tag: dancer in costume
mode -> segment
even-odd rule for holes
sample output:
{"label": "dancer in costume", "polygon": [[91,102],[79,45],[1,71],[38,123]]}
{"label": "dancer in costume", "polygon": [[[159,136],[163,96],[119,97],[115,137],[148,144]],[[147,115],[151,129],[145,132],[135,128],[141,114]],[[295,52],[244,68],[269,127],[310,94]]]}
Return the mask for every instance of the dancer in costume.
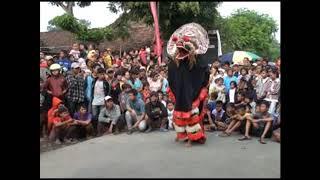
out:
{"label": "dancer in costume", "polygon": [[168,78],[169,84],[168,93],[171,100],[175,102],[175,107],[173,115],[173,123],[177,134],[176,137],[176,141],[182,140],[187,141],[186,147],[191,147],[192,142],[196,141],[201,143],[205,143],[206,138],[202,121],[204,117],[206,109],[205,102],[208,93],[207,86],[209,78],[209,69],[203,56],[207,51],[209,44],[209,40],[207,32],[198,24],[194,23],[190,23],[184,25],[175,31],[170,38],[167,47],[168,56],[170,61],[168,65]]}

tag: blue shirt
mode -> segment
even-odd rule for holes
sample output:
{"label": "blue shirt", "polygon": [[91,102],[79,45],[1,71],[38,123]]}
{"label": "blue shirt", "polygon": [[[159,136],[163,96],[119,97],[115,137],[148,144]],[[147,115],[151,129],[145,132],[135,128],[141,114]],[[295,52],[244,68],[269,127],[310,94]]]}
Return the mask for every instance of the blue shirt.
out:
{"label": "blue shirt", "polygon": [[69,71],[71,68],[71,64],[72,64],[70,60],[66,58],[59,60],[56,62],[63,67],[67,68]]}
{"label": "blue shirt", "polygon": [[166,93],[167,87],[169,86],[168,81],[165,77],[163,80],[162,88],[162,92],[165,93]]}
{"label": "blue shirt", "polygon": [[134,109],[137,115],[142,115],[145,111],[145,105],[143,101],[141,99],[137,98],[136,99],[135,101],[132,101],[128,99],[128,101],[127,105],[132,109]]}
{"label": "blue shirt", "polygon": [[91,101],[92,93],[92,83],[94,79],[92,76],[92,75],[88,76],[87,76],[86,80],[87,86],[85,90],[85,93],[87,100]]}
{"label": "blue shirt", "polygon": [[88,112],[83,115],[81,119],[80,116],[80,112],[76,112],[75,114],[74,112],[74,119],[79,120],[85,121],[90,120],[91,120],[92,116],[89,112],[88,114]]}
{"label": "blue shirt", "polygon": [[[139,78],[135,79],[134,84],[133,85],[131,80],[128,80],[128,84],[130,84],[134,90],[135,89],[138,90],[142,88],[143,86],[143,85],[140,79]],[[142,99],[141,93],[139,92],[138,91],[137,97],[138,99]]]}
{"label": "blue shirt", "polygon": [[230,82],[234,81],[237,82],[237,78],[234,76],[231,77],[227,76],[225,77],[224,78],[224,83],[226,91],[227,93],[229,91],[230,87]]}

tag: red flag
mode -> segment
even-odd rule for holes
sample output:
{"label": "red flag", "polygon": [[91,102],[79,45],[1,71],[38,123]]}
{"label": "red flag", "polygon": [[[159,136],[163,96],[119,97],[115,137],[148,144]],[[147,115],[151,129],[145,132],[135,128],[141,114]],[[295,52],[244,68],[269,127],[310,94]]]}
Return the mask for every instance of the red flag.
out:
{"label": "red flag", "polygon": [[157,13],[156,2],[150,2],[150,6],[154,21],[155,34],[156,46],[154,47],[155,49],[156,54],[158,57],[158,61],[159,65],[161,64],[161,60],[162,48],[160,36],[159,25]]}

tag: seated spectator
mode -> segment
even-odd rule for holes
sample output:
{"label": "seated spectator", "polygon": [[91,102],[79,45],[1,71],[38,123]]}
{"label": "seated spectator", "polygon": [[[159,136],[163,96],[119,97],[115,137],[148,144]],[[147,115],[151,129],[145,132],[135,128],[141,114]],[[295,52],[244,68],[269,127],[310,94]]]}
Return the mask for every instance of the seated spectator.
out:
{"label": "seated spectator", "polygon": [[74,121],[69,114],[68,110],[64,106],[60,106],[57,112],[57,116],[53,119],[53,128],[50,134],[49,139],[49,140],[53,142],[55,141],[56,144],[61,144],[61,142],[65,142],[69,143],[72,142],[72,138],[75,136],[73,134],[75,130],[75,126],[72,126],[72,125]]}
{"label": "seated spectator", "polygon": [[211,112],[216,108],[216,100],[218,96],[218,93],[216,92],[212,92],[214,93],[211,93],[207,103],[208,110]]}
{"label": "seated spectator", "polygon": [[250,105],[251,109],[251,112],[250,113],[254,114],[255,112],[256,107],[256,103],[257,102],[253,101],[253,97],[248,93],[245,94],[245,99],[244,100],[247,105]]}
{"label": "seated spectator", "polygon": [[126,104],[128,106],[126,107],[127,111],[125,113],[125,118],[127,123],[128,129],[128,134],[132,134],[133,131],[137,129],[140,122],[144,120],[145,120],[145,105],[143,101],[139,98],[137,97],[138,93],[137,90],[133,89],[129,92],[129,98]]}
{"label": "seated spectator", "polygon": [[56,116],[56,113],[59,107],[60,106],[64,106],[63,102],[58,98],[54,97],[52,99],[52,105],[48,112],[47,116],[48,118],[48,123],[47,128],[48,132],[46,133],[50,134],[51,131],[53,126],[53,121]]}
{"label": "seated spectator", "polygon": [[44,88],[44,83],[43,79],[40,78],[40,137],[46,136],[47,134],[47,133],[48,113],[47,113],[51,105],[51,98]]}
{"label": "seated spectator", "polygon": [[158,97],[158,93],[153,91],[150,95],[150,101],[149,103],[145,105],[146,115],[147,115],[146,120],[148,128],[145,132],[147,133],[151,131],[152,131],[153,128],[160,128],[161,133],[162,132],[166,132],[168,130],[165,128],[168,120],[168,114],[166,109],[164,105],[159,101]]}
{"label": "seated spectator", "polygon": [[173,120],[174,104],[172,101],[168,101],[167,104],[168,121],[168,128],[169,130],[173,130],[174,129]]}
{"label": "seated spectator", "polygon": [[[264,138],[270,138],[272,134],[272,120],[273,120],[271,116],[268,112],[269,105],[268,102],[264,101],[260,103],[260,111],[255,113],[251,117],[249,116],[246,121],[245,133],[244,137],[243,137],[238,140],[242,141],[245,140],[249,140],[252,138],[248,135],[251,134],[260,138],[259,142],[262,144],[266,144],[266,141],[265,143]],[[251,125],[252,127],[251,131],[250,132]]]}
{"label": "seated spectator", "polygon": [[86,137],[87,138],[91,137],[93,134],[93,127],[91,123],[92,117],[91,113],[87,112],[87,109],[85,105],[83,104],[81,104],[78,112],[75,113],[73,117],[75,123],[74,123],[77,129],[77,132],[78,138]]}
{"label": "seated spectator", "polygon": [[235,105],[236,107],[242,105],[246,105],[245,98],[245,93],[240,93],[238,94],[237,95],[237,99]]}
{"label": "seated spectator", "polygon": [[[121,113],[119,105],[113,103],[113,100],[111,96],[107,96],[104,98],[105,102],[105,107],[101,110],[99,115],[98,134],[100,136],[105,133],[112,133],[113,128],[115,128],[115,134],[118,134],[119,132],[119,128],[117,127],[117,123],[120,117]],[[106,129],[108,127],[109,125],[109,128],[107,132]]]}
{"label": "seated spectator", "polygon": [[218,129],[217,126],[216,121],[221,121],[221,119],[224,113],[224,111],[222,107],[223,107],[223,102],[219,100],[216,103],[216,105],[215,110],[214,108],[211,112],[209,111],[207,112],[209,125],[207,125],[205,126],[205,130],[210,131],[216,130]]}
{"label": "seated spectator", "polygon": [[231,135],[233,131],[237,130],[240,126],[242,122],[242,121],[246,120],[247,117],[245,105],[241,105],[237,107],[237,110],[235,115],[231,115],[231,112],[230,115],[229,120],[231,120],[230,124],[227,126],[226,130],[219,135],[219,136],[224,137],[230,136]]}

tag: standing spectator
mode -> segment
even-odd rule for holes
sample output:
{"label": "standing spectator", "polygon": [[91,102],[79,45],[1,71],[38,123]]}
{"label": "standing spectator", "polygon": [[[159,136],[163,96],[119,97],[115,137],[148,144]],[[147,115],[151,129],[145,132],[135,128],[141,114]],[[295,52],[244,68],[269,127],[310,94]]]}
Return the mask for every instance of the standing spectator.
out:
{"label": "standing spectator", "polygon": [[142,47],[139,52],[139,55],[142,65],[145,66],[147,65],[147,52],[146,52],[144,47]]}
{"label": "standing spectator", "polygon": [[109,48],[107,48],[106,52],[104,54],[103,60],[106,66],[106,68],[111,68],[112,66],[113,58],[111,53],[111,49]]}
{"label": "standing spectator", "polygon": [[100,136],[106,132],[106,127],[109,126],[107,133],[112,133],[113,128],[115,127],[115,134],[117,134],[119,133],[119,129],[117,125],[117,123],[119,119],[121,114],[120,107],[117,105],[113,103],[113,100],[111,96],[107,96],[104,98],[105,102],[105,107],[100,111],[99,118],[98,131],[98,135]]}
{"label": "standing spectator", "polygon": [[257,98],[258,100],[262,100],[266,97],[267,93],[267,89],[268,81],[270,80],[268,76],[267,75],[267,70],[265,69],[264,68],[261,72],[261,76],[258,80],[256,84],[256,90]]}
{"label": "standing spectator", "polygon": [[162,132],[164,132],[168,131],[165,127],[167,123],[168,119],[167,120],[168,115],[167,110],[163,104],[158,100],[158,96],[157,92],[153,91],[150,95],[150,102],[145,106],[146,114],[147,115],[146,120],[148,127],[148,128],[145,132],[147,133],[152,131],[153,128],[160,128],[161,133]]}
{"label": "standing spectator", "polygon": [[223,84],[223,78],[220,78],[216,79],[216,85],[213,89],[212,92],[214,92],[218,93],[217,101],[218,100],[219,100],[223,102],[224,104],[226,101],[226,88]]}
{"label": "standing spectator", "polygon": [[[142,121],[145,120],[145,105],[143,101],[139,98],[137,98],[137,95],[138,93],[136,89],[132,89],[129,93],[129,97],[126,108],[127,110],[125,114],[125,118],[127,123],[128,129],[128,134],[132,134],[133,130],[137,129],[137,128]],[[133,124],[134,122],[134,126]]]}
{"label": "standing spectator", "polygon": [[110,93],[114,103],[118,105],[119,105],[119,96],[121,92],[121,87],[123,83],[122,80],[122,72],[118,70],[115,74],[114,72],[114,77],[115,77],[113,81],[112,82],[111,87],[111,91]]}
{"label": "standing spectator", "polygon": [[231,69],[227,69],[227,75],[228,76],[224,77],[224,84],[226,92],[228,92],[230,88],[230,82],[232,81],[236,81],[237,83],[237,79],[234,75],[233,77],[233,70]]}
{"label": "standing spectator", "polygon": [[72,70],[72,74],[68,75],[66,78],[66,80],[68,84],[68,89],[67,98],[69,105],[69,110],[72,115],[79,109],[80,104],[84,103],[84,80],[82,76],[80,74],[80,68],[79,63],[75,62],[71,64]]}
{"label": "standing spectator", "polygon": [[140,98],[141,100],[142,96],[141,94],[143,87],[141,80],[139,78],[139,70],[137,69],[132,69],[130,75],[131,73],[131,78],[126,82],[131,85],[133,89],[137,90],[138,94],[137,93],[137,98]]}
{"label": "standing spectator", "polygon": [[87,49],[86,45],[82,44],[80,44],[79,47],[80,54],[80,58],[86,59],[87,57]]}
{"label": "standing spectator", "polygon": [[45,89],[47,89],[47,92],[54,97],[56,97],[62,100],[64,100],[65,96],[65,94],[67,91],[68,86],[66,81],[64,77],[60,74],[61,68],[62,67],[58,64],[55,64],[51,65],[50,68],[49,68],[51,72],[51,77],[48,78],[44,86]]}
{"label": "standing spectator", "polygon": [[247,57],[246,56],[243,60],[243,66],[245,67],[249,67],[251,65],[250,62],[249,58]]}
{"label": "standing spectator", "polygon": [[274,113],[276,106],[278,102],[280,86],[280,82],[277,78],[278,73],[277,70],[272,70],[269,82],[267,85],[268,85],[266,89],[267,94],[265,100],[269,102],[270,104],[269,113],[272,114]]}
{"label": "standing spectator", "polygon": [[88,52],[89,52],[96,49],[95,45],[93,44],[89,44],[88,48]]}
{"label": "standing spectator", "polygon": [[71,64],[72,62],[67,58],[66,53],[67,55],[66,51],[62,50],[61,49],[59,56],[59,60],[55,63],[57,63],[61,66],[67,69],[68,70],[72,69],[71,68]]}
{"label": "standing spectator", "polygon": [[43,60],[40,64],[40,78],[42,78],[45,82],[50,75],[50,72],[48,68],[49,67],[47,61],[50,59],[52,59],[52,56],[46,56],[46,60]]}
{"label": "standing spectator", "polygon": [[235,81],[231,81],[230,84],[230,89],[227,94],[226,98],[228,103],[234,103],[236,102],[236,98],[238,93],[237,88],[237,83]]}
{"label": "standing spectator", "polygon": [[167,88],[169,87],[169,83],[167,79],[167,74],[164,69],[161,69],[160,72],[160,78],[162,82],[162,87],[161,89],[164,94],[167,92]]}
{"label": "standing spectator", "polygon": [[232,67],[233,71],[235,77],[238,78],[240,74],[239,69],[239,65],[236,63],[234,63]]}
{"label": "standing spectator", "polygon": [[151,93],[149,86],[149,83],[147,82],[146,81],[143,85],[143,90],[142,94],[143,98],[143,100],[146,104],[147,98],[151,97],[150,96],[150,92]]}
{"label": "standing spectator", "polygon": [[122,91],[119,96],[119,100],[121,112],[124,113],[125,113],[127,107],[127,103],[129,98],[129,93],[131,90],[131,86],[128,84],[123,84],[122,87]]}
{"label": "standing spectator", "polygon": [[217,67],[216,67],[212,65],[211,67],[209,81],[208,86],[209,84],[209,94],[211,94],[216,85],[215,80],[221,77],[224,77],[220,75]]}
{"label": "standing spectator", "polygon": [[45,58],[45,54],[42,52],[40,52],[40,59],[41,59]]}
{"label": "standing spectator", "polygon": [[97,71],[98,79],[93,82],[93,91],[92,96],[93,96],[92,104],[93,126],[96,134],[97,132],[97,124],[98,116],[101,110],[104,106],[105,105],[104,100],[105,97],[109,95],[110,90],[108,82],[105,79],[105,69],[100,67]]}
{"label": "standing spectator", "polygon": [[268,62],[267,58],[263,58],[262,63],[262,64],[263,67],[267,67],[268,63]]}
{"label": "standing spectator", "polygon": [[74,60],[78,60],[80,57],[80,53],[81,53],[79,49],[79,44],[78,43],[74,43],[72,47],[72,49],[69,54],[70,55],[71,55],[76,59]]}
{"label": "standing spectator", "polygon": [[149,78],[148,77],[148,82],[150,86],[150,91],[154,91],[156,92],[160,90],[161,90],[162,86],[162,84],[158,74],[156,72],[152,72]]}
{"label": "standing spectator", "polygon": [[85,95],[85,103],[88,109],[88,112],[91,113],[92,111],[92,103],[93,85],[97,78],[98,78],[97,71],[100,66],[101,65],[96,64],[91,68],[93,69],[91,74],[87,76],[86,76],[84,85]]}
{"label": "standing spectator", "polygon": [[91,113],[87,112],[87,108],[86,107],[84,104],[81,104],[78,112],[75,113],[73,117],[75,123],[76,129],[76,133],[78,138],[80,138],[84,137],[89,138],[91,135],[92,137],[93,130],[92,123],[91,125],[92,117]]}
{"label": "standing spectator", "polygon": [[250,77],[248,73],[248,69],[244,67],[242,68],[241,69],[241,75],[239,75],[239,77],[237,79],[237,83],[239,83],[241,78],[245,78],[246,81],[249,81]]}
{"label": "standing spectator", "polygon": [[140,68],[139,79],[140,79],[142,83],[146,83],[147,81],[146,70],[144,66],[141,66]]}

